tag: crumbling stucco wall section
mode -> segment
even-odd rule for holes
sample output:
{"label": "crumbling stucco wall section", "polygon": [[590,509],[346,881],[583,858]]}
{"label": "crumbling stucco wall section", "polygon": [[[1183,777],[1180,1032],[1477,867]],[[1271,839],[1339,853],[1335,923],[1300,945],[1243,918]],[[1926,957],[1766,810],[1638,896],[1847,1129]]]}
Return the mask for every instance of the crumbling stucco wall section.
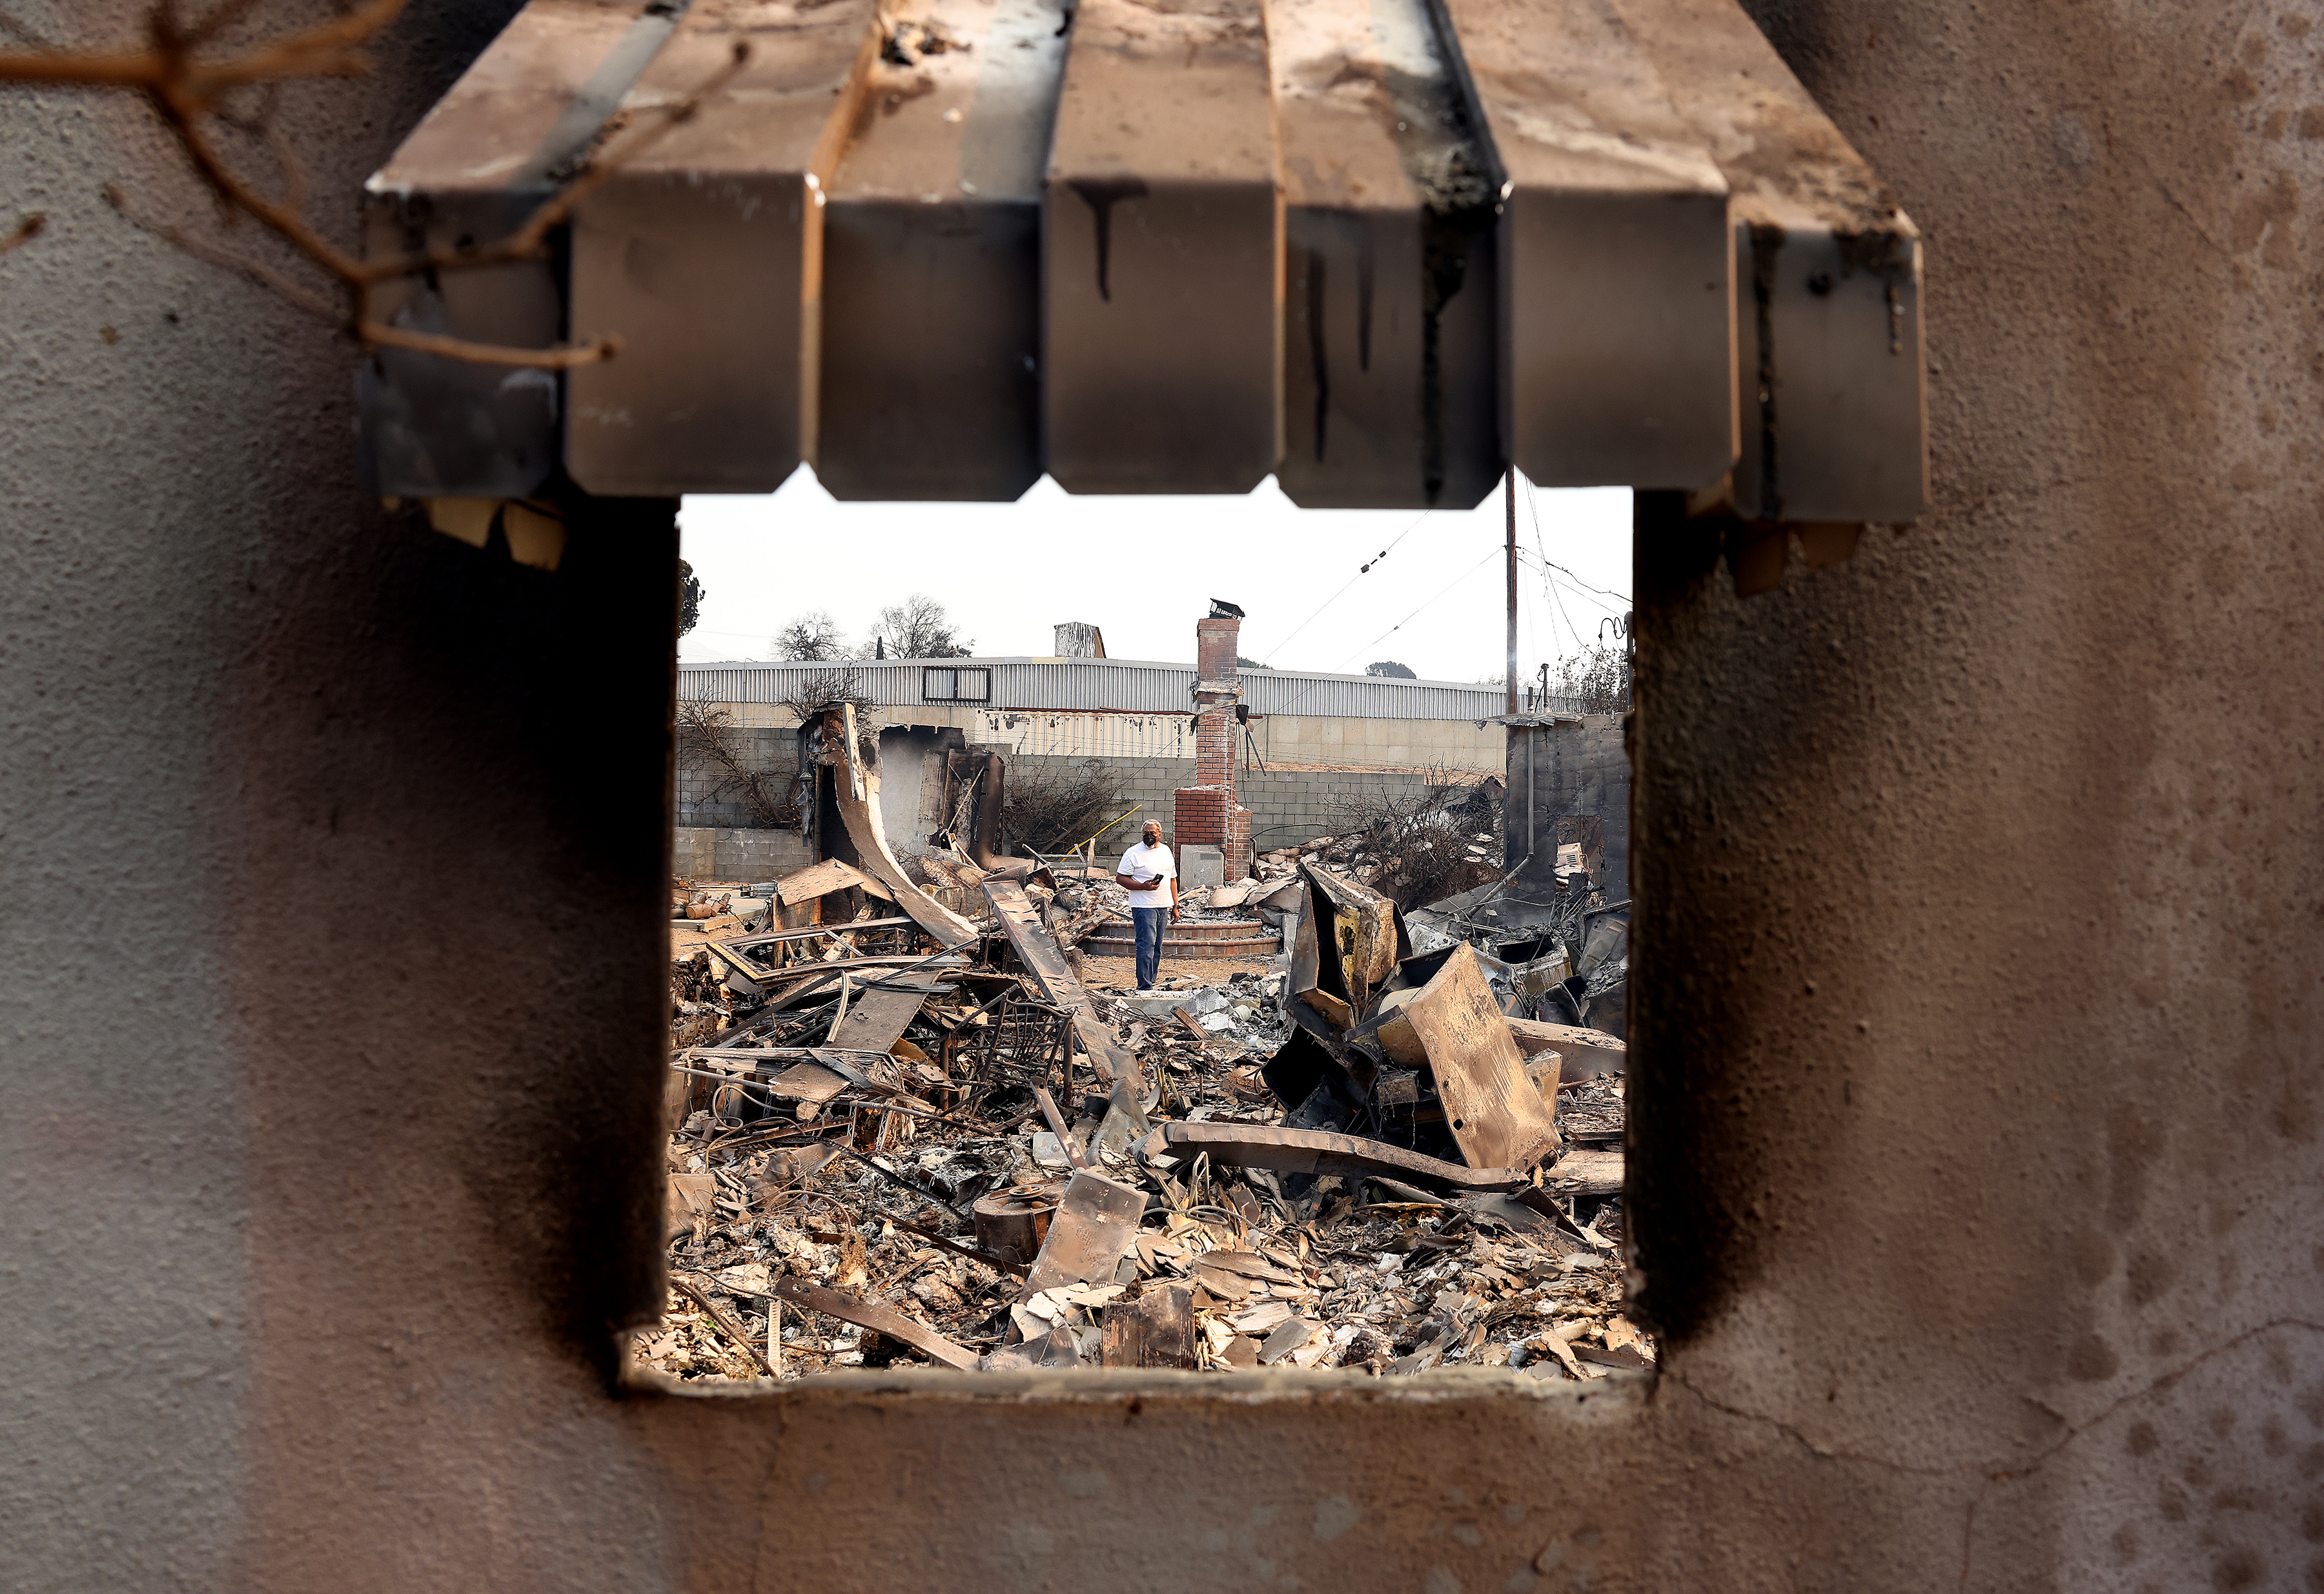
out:
{"label": "crumbling stucco wall section", "polygon": [[[0,195],[51,211],[51,234],[0,262],[0,1164],[1,1580],[21,1589],[1613,1589],[2298,1588],[2319,1575],[2307,1529],[2324,1460],[2317,1040],[2324,575],[2312,499],[2319,382],[2318,33],[2297,6],[1769,3],[1776,37],[1926,229],[1938,502],[1922,524],[1748,602],[1687,524],[1650,520],[1640,542],[1633,1124],[1644,1279],[1669,1350],[1656,1390],[1522,1401],[1489,1384],[1090,1379],[1075,1401],[876,1380],[765,1402],[608,1396],[606,1331],[652,1304],[675,540],[665,506],[607,506],[553,576],[515,568],[364,503],[349,468],[347,350],[283,308],[123,226],[97,183],[200,209],[138,111],[48,95],[1,112]],[[291,96],[318,190],[346,196],[510,7],[420,5],[375,78]],[[97,31],[104,7],[31,21]]]}

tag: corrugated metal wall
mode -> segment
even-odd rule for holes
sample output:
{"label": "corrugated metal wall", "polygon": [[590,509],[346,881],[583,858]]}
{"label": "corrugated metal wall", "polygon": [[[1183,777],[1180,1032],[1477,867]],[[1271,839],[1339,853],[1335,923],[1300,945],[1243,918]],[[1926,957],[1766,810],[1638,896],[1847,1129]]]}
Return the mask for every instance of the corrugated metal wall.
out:
{"label": "corrugated metal wall", "polygon": [[[938,668],[989,668],[991,707],[1038,711],[1191,712],[1194,672],[1191,666],[1104,659],[981,659],[943,660]],[[1480,721],[1500,715],[1506,703],[1501,686],[1272,670],[1245,670],[1240,677],[1252,713],[1325,717]],[[848,672],[857,691],[885,708],[936,703],[923,695],[923,671],[930,661],[881,661],[847,664],[725,663],[680,666],[680,695],[724,703],[775,704],[788,701],[816,678]],[[1555,697],[1529,708],[1581,713],[1579,700]]]}

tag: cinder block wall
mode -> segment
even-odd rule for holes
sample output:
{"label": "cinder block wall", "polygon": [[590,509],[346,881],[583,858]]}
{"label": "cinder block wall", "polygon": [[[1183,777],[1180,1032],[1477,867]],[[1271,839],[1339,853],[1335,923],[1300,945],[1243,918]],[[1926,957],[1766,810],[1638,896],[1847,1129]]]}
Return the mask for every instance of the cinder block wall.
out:
{"label": "cinder block wall", "polygon": [[[715,827],[748,827],[753,825],[755,815],[733,791],[714,795],[721,780],[720,771],[706,763],[681,757],[677,768],[676,796],[678,820],[681,826]],[[796,728],[736,725],[727,732],[739,756],[753,761],[754,766],[772,769],[779,779],[788,779],[797,770],[798,742]]]}
{"label": "cinder block wall", "polygon": [[800,831],[778,828],[741,828],[680,825],[673,831],[673,872],[680,878],[750,883],[776,880],[816,861]]}
{"label": "cinder block wall", "polygon": [[[1246,761],[1238,773],[1238,798],[1251,813],[1253,851],[1259,853],[1346,829],[1349,820],[1342,800],[1384,792],[1409,797],[1424,791],[1427,784],[1419,771],[1367,771],[1264,770]],[[1134,802],[1147,805],[1132,820],[1109,833],[1100,850],[1111,847],[1116,856],[1136,837],[1136,826],[1150,816],[1158,819],[1172,842],[1173,794],[1194,779],[1194,760],[1102,760],[1121,779],[1125,807]],[[1087,760],[1021,757],[1009,759],[1010,768],[1074,769]]]}

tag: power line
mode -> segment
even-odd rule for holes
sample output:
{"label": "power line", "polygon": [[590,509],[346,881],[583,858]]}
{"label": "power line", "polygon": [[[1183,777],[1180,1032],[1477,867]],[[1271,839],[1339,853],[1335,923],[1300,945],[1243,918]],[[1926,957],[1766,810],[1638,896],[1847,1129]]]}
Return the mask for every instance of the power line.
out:
{"label": "power line", "polygon": [[[1537,511],[1537,504],[1528,481],[1526,497],[1536,543],[1536,555],[1544,567],[1548,566]],[[1562,598],[1558,596],[1545,568],[1544,574],[1545,589],[1552,598],[1561,617],[1580,645],[1580,634],[1563,608]]]}
{"label": "power line", "polygon": [[[1602,595],[1613,597],[1627,605],[1633,601],[1627,595],[1612,590],[1592,585],[1564,567],[1547,560],[1545,552],[1540,556],[1544,564],[1563,573],[1580,585]],[[1534,497],[1532,484],[1528,479],[1526,483],[1528,507],[1533,518],[1536,539],[1537,551],[1541,547],[1541,535],[1536,504]]]}
{"label": "power line", "polygon": [[1434,512],[1433,508],[1426,511],[1377,555],[1359,567],[1355,575],[1332,595],[1273,650],[1268,650],[1267,657],[1271,659],[1305,629],[1362,576],[1381,561]]}
{"label": "power line", "polygon": [[1572,582],[1560,580],[1554,567],[1541,560],[1532,551],[1519,548],[1520,562],[1536,569],[1543,578],[1545,593],[1560,590],[1572,594],[1579,599],[1610,614],[1619,614],[1626,612],[1595,593],[1575,585]]}
{"label": "power line", "polygon": [[1412,619],[1447,594],[1484,564],[1502,552],[1501,548],[1496,548],[1449,585],[1379,635],[1352,652],[1349,657],[1351,661],[1355,654],[1369,650],[1398,631]]}
{"label": "power line", "polygon": [[[1342,668],[1362,653],[1370,650],[1451,592],[1488,562],[1501,556],[1503,549],[1497,545],[1474,565],[1388,630],[1350,653],[1342,662]],[[1324,682],[1317,679],[1292,698],[1277,713],[1286,714]]]}

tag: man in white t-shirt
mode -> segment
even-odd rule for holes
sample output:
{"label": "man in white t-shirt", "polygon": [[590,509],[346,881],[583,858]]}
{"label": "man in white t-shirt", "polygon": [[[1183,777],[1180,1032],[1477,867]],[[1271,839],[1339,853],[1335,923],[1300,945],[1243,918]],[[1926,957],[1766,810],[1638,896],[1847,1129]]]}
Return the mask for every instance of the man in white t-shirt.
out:
{"label": "man in white t-shirt", "polygon": [[1170,849],[1162,844],[1159,824],[1150,820],[1143,826],[1142,842],[1123,853],[1117,871],[1116,882],[1127,891],[1136,934],[1136,982],[1139,990],[1152,990],[1157,980],[1166,920],[1175,923],[1178,912],[1175,862]]}

